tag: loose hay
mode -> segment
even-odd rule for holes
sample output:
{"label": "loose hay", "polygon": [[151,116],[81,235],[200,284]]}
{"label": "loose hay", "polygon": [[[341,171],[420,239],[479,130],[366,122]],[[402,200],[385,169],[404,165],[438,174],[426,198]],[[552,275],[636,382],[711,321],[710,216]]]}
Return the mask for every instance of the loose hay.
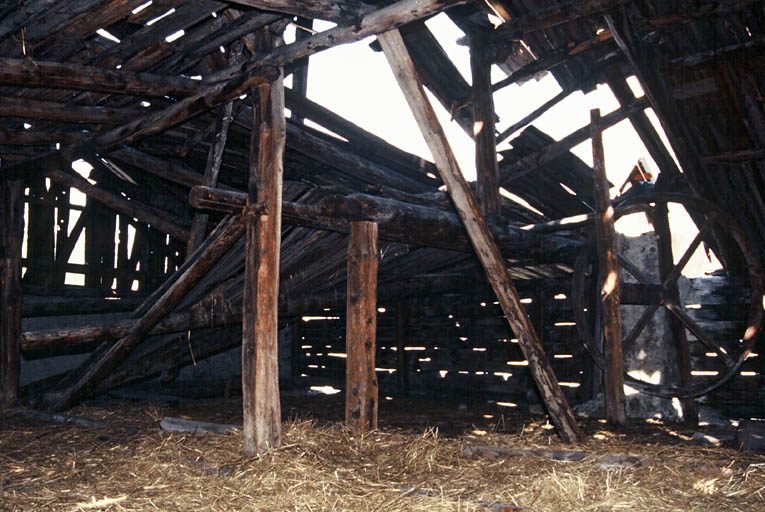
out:
{"label": "loose hay", "polygon": [[[283,447],[259,457],[242,456],[240,432],[217,436],[160,432],[158,424],[164,414],[225,423],[239,423],[241,402],[220,400],[186,403],[177,408],[114,402],[79,407],[72,413],[106,422],[106,430],[94,430],[71,425],[38,424],[12,415],[0,416],[0,510],[310,510],[416,510],[499,510],[494,504],[504,504],[528,511],[695,510],[755,510],[765,507],[765,457],[717,447],[697,446],[689,441],[692,432],[665,425],[640,423],[617,435],[604,429],[604,425],[592,419],[582,425],[589,445],[579,448],[591,455],[580,461],[564,462],[533,456],[502,457],[491,459],[462,455],[465,448],[477,444],[516,449],[569,450],[543,422],[481,406],[462,412],[451,404],[434,405],[401,400],[385,403],[380,416],[384,418],[378,431],[355,437],[339,423],[343,403],[334,396],[284,404],[287,411],[302,411],[302,416],[283,423]],[[629,469],[604,470],[597,460],[608,454],[627,454],[644,458],[645,464]]]}

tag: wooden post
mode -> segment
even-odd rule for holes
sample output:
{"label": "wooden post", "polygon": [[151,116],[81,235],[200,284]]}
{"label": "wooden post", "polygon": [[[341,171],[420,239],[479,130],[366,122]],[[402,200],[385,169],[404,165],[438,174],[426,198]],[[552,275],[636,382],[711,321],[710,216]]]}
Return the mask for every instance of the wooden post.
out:
{"label": "wooden post", "polygon": [[[657,244],[660,275],[662,282],[666,282],[667,277],[671,274],[674,266],[671,238],[668,216],[667,203],[657,203],[654,212],[654,226],[658,237]],[[668,310],[665,310],[665,317],[669,323],[676,352],[677,360],[677,374],[680,387],[688,390],[692,384],[690,355],[686,331],[684,326],[677,317]],[[694,398],[681,399],[681,404],[684,423],[691,425],[698,425],[699,417],[699,412]],[[680,304],[677,280],[673,280],[667,291],[674,302]]]}
{"label": "wooden post", "polygon": [[505,263],[492,234],[475,198],[463,176],[433,109],[416,74],[413,64],[399,32],[393,30],[377,37],[382,47],[436,162],[437,168],[464,225],[473,246],[509,323],[519,340],[519,344],[529,364],[529,368],[544,399],[549,413],[560,437],[566,442],[583,442],[584,438],[530,321],[521,304],[518,293],[509,277]]}
{"label": "wooden post", "polygon": [[[295,61],[294,64],[292,83],[292,91],[303,98],[307,97],[309,62],[309,55]],[[296,42],[305,39],[311,36],[311,32],[313,28],[313,19],[299,16],[296,21],[296,31],[295,36]],[[304,118],[293,110],[291,110],[291,119],[300,124],[304,124]]]}
{"label": "wooden post", "polygon": [[476,150],[475,158],[477,178],[477,191],[478,201],[482,208],[484,215],[489,216],[498,214],[500,210],[499,189],[499,171],[496,152],[495,125],[495,115],[490,74],[491,68],[491,63],[487,55],[488,36],[482,32],[476,32],[470,36],[470,61],[472,73],[473,113],[473,134],[475,138]]}
{"label": "wooden post", "polygon": [[604,374],[604,391],[606,407],[606,417],[609,423],[616,426],[625,425],[626,419],[623,369],[622,341],[617,250],[615,236],[613,210],[609,194],[609,186],[605,171],[605,161],[599,110],[594,108],[591,112],[592,143],[595,178],[596,228],[599,269],[600,299],[602,303],[602,324],[604,333],[606,366]]}
{"label": "wooden post", "polygon": [[376,302],[378,259],[377,254],[377,224],[373,222],[361,221],[351,223],[348,251],[348,276],[346,342],[346,405],[345,412],[346,424],[355,432],[364,432],[377,428],[378,406],[378,386],[375,371],[376,329]]}
{"label": "wooden post", "polygon": [[[281,416],[279,389],[278,344],[278,301],[283,161],[286,133],[282,71],[274,82],[251,90],[253,105],[253,121],[251,139],[247,208],[252,208],[259,201],[265,205],[266,212],[258,216],[248,211],[246,229],[245,278],[243,296],[242,382],[243,400],[243,425],[244,453],[250,455],[280,446]],[[275,41],[267,39],[277,37],[263,30],[263,47],[271,47]]]}
{"label": "wooden post", "polygon": [[397,358],[397,378],[400,392],[405,394],[408,390],[408,362],[407,358],[406,347],[408,340],[408,331],[409,309],[409,302],[405,299],[398,302],[396,309],[396,327],[395,334]]}
{"label": "wooden post", "polygon": [[23,297],[21,279],[21,254],[24,226],[24,198],[21,180],[0,180],[0,405],[11,404],[17,400],[19,380],[19,339],[21,332],[22,307]]}

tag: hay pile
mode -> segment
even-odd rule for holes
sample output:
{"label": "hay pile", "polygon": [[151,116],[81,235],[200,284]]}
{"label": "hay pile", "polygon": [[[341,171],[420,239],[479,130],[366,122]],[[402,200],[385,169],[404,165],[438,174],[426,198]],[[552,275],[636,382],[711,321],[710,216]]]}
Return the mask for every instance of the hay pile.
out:
{"label": "hay pile", "polygon": [[[756,510],[765,508],[765,457],[719,448],[692,445],[688,433],[659,423],[641,423],[618,435],[607,431],[596,419],[582,425],[589,437],[585,450],[593,456],[578,462],[561,462],[539,457],[483,458],[462,455],[466,446],[485,445],[515,448],[571,449],[559,444],[549,423],[483,406],[457,413],[455,408],[398,400],[383,403],[381,430],[356,437],[338,423],[326,421],[342,415],[342,399],[330,397],[284,404],[285,413],[294,416],[283,424],[283,446],[259,458],[241,456],[241,434],[213,435],[171,434],[159,431],[158,424],[164,415],[182,416],[200,420],[239,423],[241,402],[230,400],[188,402],[178,407],[128,404],[116,401],[76,408],[73,413],[107,422],[107,429],[95,430],[69,425],[36,424],[9,414],[0,417],[0,510],[307,510],[382,510],[386,511],[439,510],[503,510],[498,503],[528,511],[695,510]],[[643,456],[646,463],[635,468],[607,470],[597,463],[597,456],[616,453]],[[434,419],[427,424],[421,420],[429,414]]]}

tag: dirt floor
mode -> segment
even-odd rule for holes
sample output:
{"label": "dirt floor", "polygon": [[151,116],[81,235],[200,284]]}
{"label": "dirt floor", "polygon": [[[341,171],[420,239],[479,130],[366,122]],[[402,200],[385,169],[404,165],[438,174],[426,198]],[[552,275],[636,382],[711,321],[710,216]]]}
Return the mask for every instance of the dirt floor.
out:
{"label": "dirt floor", "polygon": [[[249,457],[241,455],[241,433],[197,435],[162,432],[158,423],[165,416],[234,424],[241,424],[241,399],[169,400],[147,403],[112,400],[83,404],[68,413],[106,422],[104,429],[46,423],[25,419],[10,411],[0,412],[0,510],[184,510],[302,510],[407,511],[418,510],[519,510],[530,511],[692,510],[765,511],[765,455],[700,445],[690,439],[695,431],[657,421],[635,422],[622,431],[612,432],[599,420],[582,421],[588,444],[577,447],[561,445],[544,417],[531,417],[514,409],[491,404],[466,406],[456,402],[395,399],[381,403],[379,431],[353,437],[340,423],[344,411],[342,395],[283,399],[283,446],[263,456]],[[536,455],[471,456],[466,450],[477,445],[507,449],[577,450],[588,453],[584,459],[570,463]],[[614,463],[607,455],[640,456],[640,462]]]}

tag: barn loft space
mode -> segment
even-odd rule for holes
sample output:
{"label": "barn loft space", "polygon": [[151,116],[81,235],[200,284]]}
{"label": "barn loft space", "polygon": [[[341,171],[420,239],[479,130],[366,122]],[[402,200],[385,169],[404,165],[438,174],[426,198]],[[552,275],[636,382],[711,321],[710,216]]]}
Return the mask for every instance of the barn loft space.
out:
{"label": "barn loft space", "polygon": [[0,4],[0,510],[475,510],[758,509],[765,500],[765,404],[762,265],[765,258],[765,134],[763,29],[765,4],[757,0],[353,0],[20,0]]}

